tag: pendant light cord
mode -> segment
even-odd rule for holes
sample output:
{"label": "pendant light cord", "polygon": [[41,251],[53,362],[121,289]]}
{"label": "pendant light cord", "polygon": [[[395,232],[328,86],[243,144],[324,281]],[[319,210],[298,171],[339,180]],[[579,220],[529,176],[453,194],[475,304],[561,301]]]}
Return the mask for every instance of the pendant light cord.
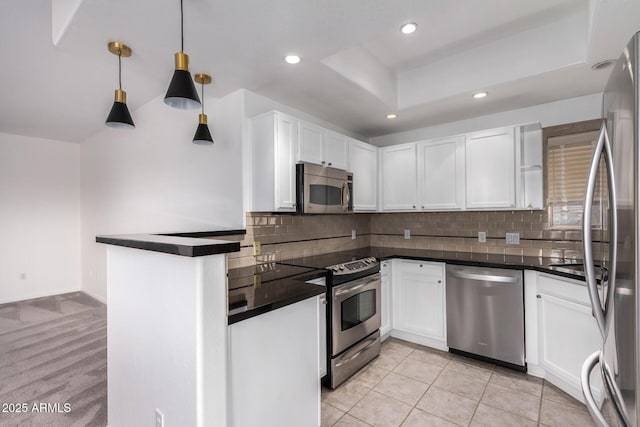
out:
{"label": "pendant light cord", "polygon": [[184,28],[183,6],[183,0],[180,0],[180,4],[181,22],[181,51],[184,52],[184,31],[183,26]]}
{"label": "pendant light cord", "polygon": [[118,54],[119,66],[119,88],[121,91],[122,87],[121,68],[121,49]]}

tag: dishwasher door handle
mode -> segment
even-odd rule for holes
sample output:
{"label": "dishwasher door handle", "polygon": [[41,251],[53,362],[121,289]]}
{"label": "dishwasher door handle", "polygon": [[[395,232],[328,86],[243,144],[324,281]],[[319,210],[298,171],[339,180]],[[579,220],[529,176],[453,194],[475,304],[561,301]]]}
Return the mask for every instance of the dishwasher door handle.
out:
{"label": "dishwasher door handle", "polygon": [[458,271],[454,270],[450,270],[449,273],[451,275],[458,278],[465,279],[481,281],[500,282],[505,283],[516,283],[520,280],[518,277],[504,276],[485,274],[476,274]]}

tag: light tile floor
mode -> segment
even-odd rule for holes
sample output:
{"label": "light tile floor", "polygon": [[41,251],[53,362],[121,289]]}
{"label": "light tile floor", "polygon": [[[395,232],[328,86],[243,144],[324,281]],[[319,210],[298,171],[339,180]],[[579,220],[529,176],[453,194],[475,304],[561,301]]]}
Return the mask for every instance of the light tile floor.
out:
{"label": "light tile floor", "polygon": [[542,379],[485,363],[390,338],[384,342],[379,357],[336,390],[322,389],[322,426],[352,427],[382,426],[386,427],[465,426],[489,426],[494,427],[511,426],[586,427],[595,425],[583,404]]}

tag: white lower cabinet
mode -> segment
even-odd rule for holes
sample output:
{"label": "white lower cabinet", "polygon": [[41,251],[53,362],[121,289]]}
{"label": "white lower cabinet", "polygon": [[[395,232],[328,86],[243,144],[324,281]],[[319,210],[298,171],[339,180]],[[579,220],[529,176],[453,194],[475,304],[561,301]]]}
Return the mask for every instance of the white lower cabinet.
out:
{"label": "white lower cabinet", "polygon": [[318,297],[313,297],[234,324],[229,326],[230,354],[229,358],[230,412],[229,427],[277,426],[281,427],[320,426],[320,379],[318,375],[319,357],[319,308],[321,304]]}
{"label": "white lower cabinet", "polygon": [[392,320],[392,297],[391,293],[392,287],[392,260],[386,260],[381,263],[381,321],[380,334],[383,340],[388,337],[393,327]]}
{"label": "white lower cabinet", "polygon": [[445,264],[441,263],[407,260],[394,260],[393,273],[394,278],[392,295],[393,309],[393,325],[392,336],[428,346],[446,350],[446,315],[445,284]]}
{"label": "white lower cabinet", "polygon": [[[584,282],[541,273],[537,273],[536,313],[537,318],[535,327],[538,331],[527,331],[527,339],[533,339],[531,332],[537,333],[537,355],[530,369],[573,396],[577,399],[583,401],[580,379],[582,365],[587,357],[602,347],[602,339],[592,314],[587,288]],[[601,383],[598,376],[592,377],[594,393],[597,396],[601,395]],[[529,347],[528,351],[536,351]]]}

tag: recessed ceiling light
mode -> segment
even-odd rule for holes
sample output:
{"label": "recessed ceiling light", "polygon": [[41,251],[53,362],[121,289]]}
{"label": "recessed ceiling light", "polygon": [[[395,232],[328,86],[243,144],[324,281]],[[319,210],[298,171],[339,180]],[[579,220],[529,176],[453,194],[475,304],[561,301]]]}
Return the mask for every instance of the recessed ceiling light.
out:
{"label": "recessed ceiling light", "polygon": [[394,119],[398,117],[397,114],[393,113],[389,113],[391,114],[387,114],[386,117],[388,119]]}
{"label": "recessed ceiling light", "polygon": [[473,98],[476,99],[480,99],[485,97],[489,94],[486,92],[477,92],[473,94]]}
{"label": "recessed ceiling light", "polygon": [[297,64],[301,62],[301,57],[297,55],[293,54],[291,54],[286,56],[285,56],[284,60],[289,64]]}
{"label": "recessed ceiling light", "polygon": [[410,34],[416,31],[417,29],[417,24],[412,22],[408,23],[407,23],[401,26],[401,32],[404,34]]}
{"label": "recessed ceiling light", "polygon": [[607,60],[601,61],[591,66],[592,70],[599,70],[607,68],[615,63],[615,60],[611,59]]}

